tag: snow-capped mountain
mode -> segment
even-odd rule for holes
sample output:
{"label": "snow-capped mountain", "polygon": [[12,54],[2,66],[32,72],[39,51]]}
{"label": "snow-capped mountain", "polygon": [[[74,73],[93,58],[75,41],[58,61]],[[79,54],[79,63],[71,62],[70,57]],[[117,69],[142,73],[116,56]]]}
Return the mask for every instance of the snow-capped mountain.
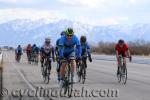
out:
{"label": "snow-capped mountain", "polygon": [[60,32],[69,27],[73,27],[75,31],[75,34],[79,37],[82,35],[86,35],[90,43],[97,43],[100,41],[116,41],[121,38],[122,38],[128,41],[133,40],[139,39],[143,39],[149,41],[150,41],[149,35],[150,29],[150,24],[144,24],[124,25],[119,25],[99,26],[94,26],[78,23],[80,22],[74,22],[69,20],[63,19],[65,20],[50,21],[43,19],[33,21],[31,20],[26,19],[22,20],[23,19],[19,19],[11,21],[10,21],[6,23],[1,23],[0,26],[0,38],[1,42],[0,45],[14,45],[21,44],[36,43],[40,45],[41,45],[44,40],[45,37],[51,37],[53,41],[54,44],[56,40],[56,39],[60,37]]}

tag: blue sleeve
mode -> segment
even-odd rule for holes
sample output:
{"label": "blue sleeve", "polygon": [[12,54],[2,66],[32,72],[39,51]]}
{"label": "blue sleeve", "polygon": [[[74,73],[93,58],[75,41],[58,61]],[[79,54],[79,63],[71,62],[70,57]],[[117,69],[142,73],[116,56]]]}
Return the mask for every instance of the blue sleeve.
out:
{"label": "blue sleeve", "polygon": [[79,57],[81,57],[82,49],[81,50],[81,45],[79,40],[75,35],[76,46],[77,52],[78,50],[77,55]]}
{"label": "blue sleeve", "polygon": [[59,56],[62,57],[64,56],[63,53],[64,39],[64,37],[63,37],[61,38],[60,39],[58,45],[59,47],[58,48]]}
{"label": "blue sleeve", "polygon": [[82,50],[80,45],[78,45],[76,46],[77,52],[77,56],[80,57],[81,57],[81,54]]}
{"label": "blue sleeve", "polygon": [[80,45],[81,45],[79,40],[75,35],[75,41],[77,46]]}
{"label": "blue sleeve", "polygon": [[52,47],[52,57],[54,61],[55,56],[54,53],[55,55],[54,51],[54,47]]}
{"label": "blue sleeve", "polygon": [[87,44],[86,46],[88,54],[89,57],[91,54],[91,50],[89,45]]}

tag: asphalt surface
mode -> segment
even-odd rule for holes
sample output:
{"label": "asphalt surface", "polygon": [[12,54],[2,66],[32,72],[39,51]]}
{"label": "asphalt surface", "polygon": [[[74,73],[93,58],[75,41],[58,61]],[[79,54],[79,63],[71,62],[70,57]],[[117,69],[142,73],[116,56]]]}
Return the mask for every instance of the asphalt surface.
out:
{"label": "asphalt surface", "polygon": [[[94,59],[92,63],[88,63],[87,76],[87,78],[85,84],[79,83],[74,84],[74,88],[73,95],[71,98],[61,96],[56,94],[55,92],[59,92],[60,87],[57,81],[56,67],[56,63],[52,64],[53,65],[51,75],[51,79],[49,84],[44,84],[43,79],[41,74],[41,70],[40,65],[28,64],[26,59],[26,55],[24,54],[22,58],[20,63],[17,63],[14,58],[14,52],[11,51],[7,52],[4,52],[4,56],[3,77],[3,86],[4,92],[0,94],[3,96],[3,100],[57,100],[67,100],[71,99],[76,100],[149,100],[150,94],[150,66],[149,64],[150,60],[149,58],[133,57],[133,63],[127,63],[128,73],[128,77],[127,84],[120,83],[119,84],[116,76],[116,72],[117,68],[116,65],[115,56],[95,55],[93,57]],[[34,94],[37,88],[37,87],[41,89],[41,88],[46,89],[49,91],[49,95],[45,96],[35,96]],[[21,89],[21,93],[17,92]],[[28,91],[30,92],[25,92]]]}

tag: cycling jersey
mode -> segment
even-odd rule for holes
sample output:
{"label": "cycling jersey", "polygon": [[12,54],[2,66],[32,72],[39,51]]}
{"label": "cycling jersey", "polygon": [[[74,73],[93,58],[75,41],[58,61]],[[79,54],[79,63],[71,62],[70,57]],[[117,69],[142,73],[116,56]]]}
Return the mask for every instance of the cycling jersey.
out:
{"label": "cycling jersey", "polygon": [[78,51],[78,52],[77,56],[80,57],[81,57],[81,47],[80,43],[78,39],[74,34],[71,39],[72,40],[68,40],[67,37],[68,36],[65,36],[61,37],[60,41],[59,42],[59,47],[60,45],[59,50],[59,56],[61,56],[61,57],[68,54],[72,54],[74,52],[75,54],[75,46],[76,48]]}
{"label": "cycling jersey", "polygon": [[32,49],[32,47],[31,46],[27,46],[26,51],[27,53],[31,53]]}
{"label": "cycling jersey", "polygon": [[45,44],[41,47],[41,53],[43,53],[47,55],[48,57],[49,55],[51,59],[53,57],[54,59],[54,48],[50,43],[49,45]]}
{"label": "cycling jersey", "polygon": [[122,48],[118,45],[120,44],[116,44],[115,47],[116,51],[117,50],[119,55],[121,55],[126,56],[126,52],[128,49],[128,45],[126,44],[124,44]]}
{"label": "cycling jersey", "polygon": [[89,57],[90,55],[90,45],[89,47],[88,43],[81,43],[82,54],[80,55],[85,56],[88,54]]}
{"label": "cycling jersey", "polygon": [[59,42],[61,38],[59,38],[56,42],[56,46],[55,50],[56,56],[59,56],[59,51],[58,50],[59,46]]}
{"label": "cycling jersey", "polygon": [[21,55],[22,53],[22,48],[21,47],[17,47],[17,49],[15,51],[17,55]]}

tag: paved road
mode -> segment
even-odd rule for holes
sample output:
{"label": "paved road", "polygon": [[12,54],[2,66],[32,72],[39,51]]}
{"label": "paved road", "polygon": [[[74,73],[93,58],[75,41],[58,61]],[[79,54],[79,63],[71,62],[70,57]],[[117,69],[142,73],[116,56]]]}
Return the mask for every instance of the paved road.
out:
{"label": "paved road", "polygon": [[[27,64],[26,57],[26,55],[23,56],[20,63],[17,63],[14,59],[14,53],[10,51],[11,52],[4,52],[4,64],[3,69],[4,67],[3,78],[3,88],[7,89],[9,95],[4,97],[3,100],[38,100],[36,99],[43,100],[52,100],[50,99],[59,100],[65,100],[69,99],[78,100],[132,100],[130,99],[137,100],[149,100],[150,90],[150,65],[147,63],[143,64],[134,62],[135,63],[128,63],[128,80],[126,85],[117,83],[116,72],[116,63],[113,56],[93,56],[96,58],[100,58],[98,59],[94,59],[92,63],[88,63],[87,79],[85,84],[84,85],[80,83],[76,83],[74,88],[77,90],[81,90],[79,91],[80,93],[83,88],[83,94],[84,97],[74,97],[70,98],[64,97],[57,96],[59,97],[28,97],[27,94],[25,96],[21,97],[13,97],[18,95],[16,94],[19,93],[15,91],[21,89],[21,91],[29,89],[30,90],[34,90],[38,87],[46,88],[46,89],[50,90],[54,89],[55,90],[59,90],[59,85],[57,82],[56,77],[56,73],[55,68],[56,70],[56,64],[53,64],[51,79],[50,83],[48,85],[43,83],[42,77],[41,74],[40,63],[37,67],[37,65],[33,65]],[[91,97],[85,97],[85,92],[86,91],[88,92],[88,96],[90,95]],[[135,61],[141,59],[136,57],[135,57]],[[111,97],[111,92],[115,94],[112,94],[115,97]],[[73,93],[77,96],[78,96],[77,92]],[[147,59],[146,58],[147,62],[149,61],[148,57]],[[97,97],[93,97],[94,96],[99,96]],[[104,59],[101,58],[106,58]],[[111,60],[108,59],[113,59]],[[114,91],[112,92],[109,91]]]}

